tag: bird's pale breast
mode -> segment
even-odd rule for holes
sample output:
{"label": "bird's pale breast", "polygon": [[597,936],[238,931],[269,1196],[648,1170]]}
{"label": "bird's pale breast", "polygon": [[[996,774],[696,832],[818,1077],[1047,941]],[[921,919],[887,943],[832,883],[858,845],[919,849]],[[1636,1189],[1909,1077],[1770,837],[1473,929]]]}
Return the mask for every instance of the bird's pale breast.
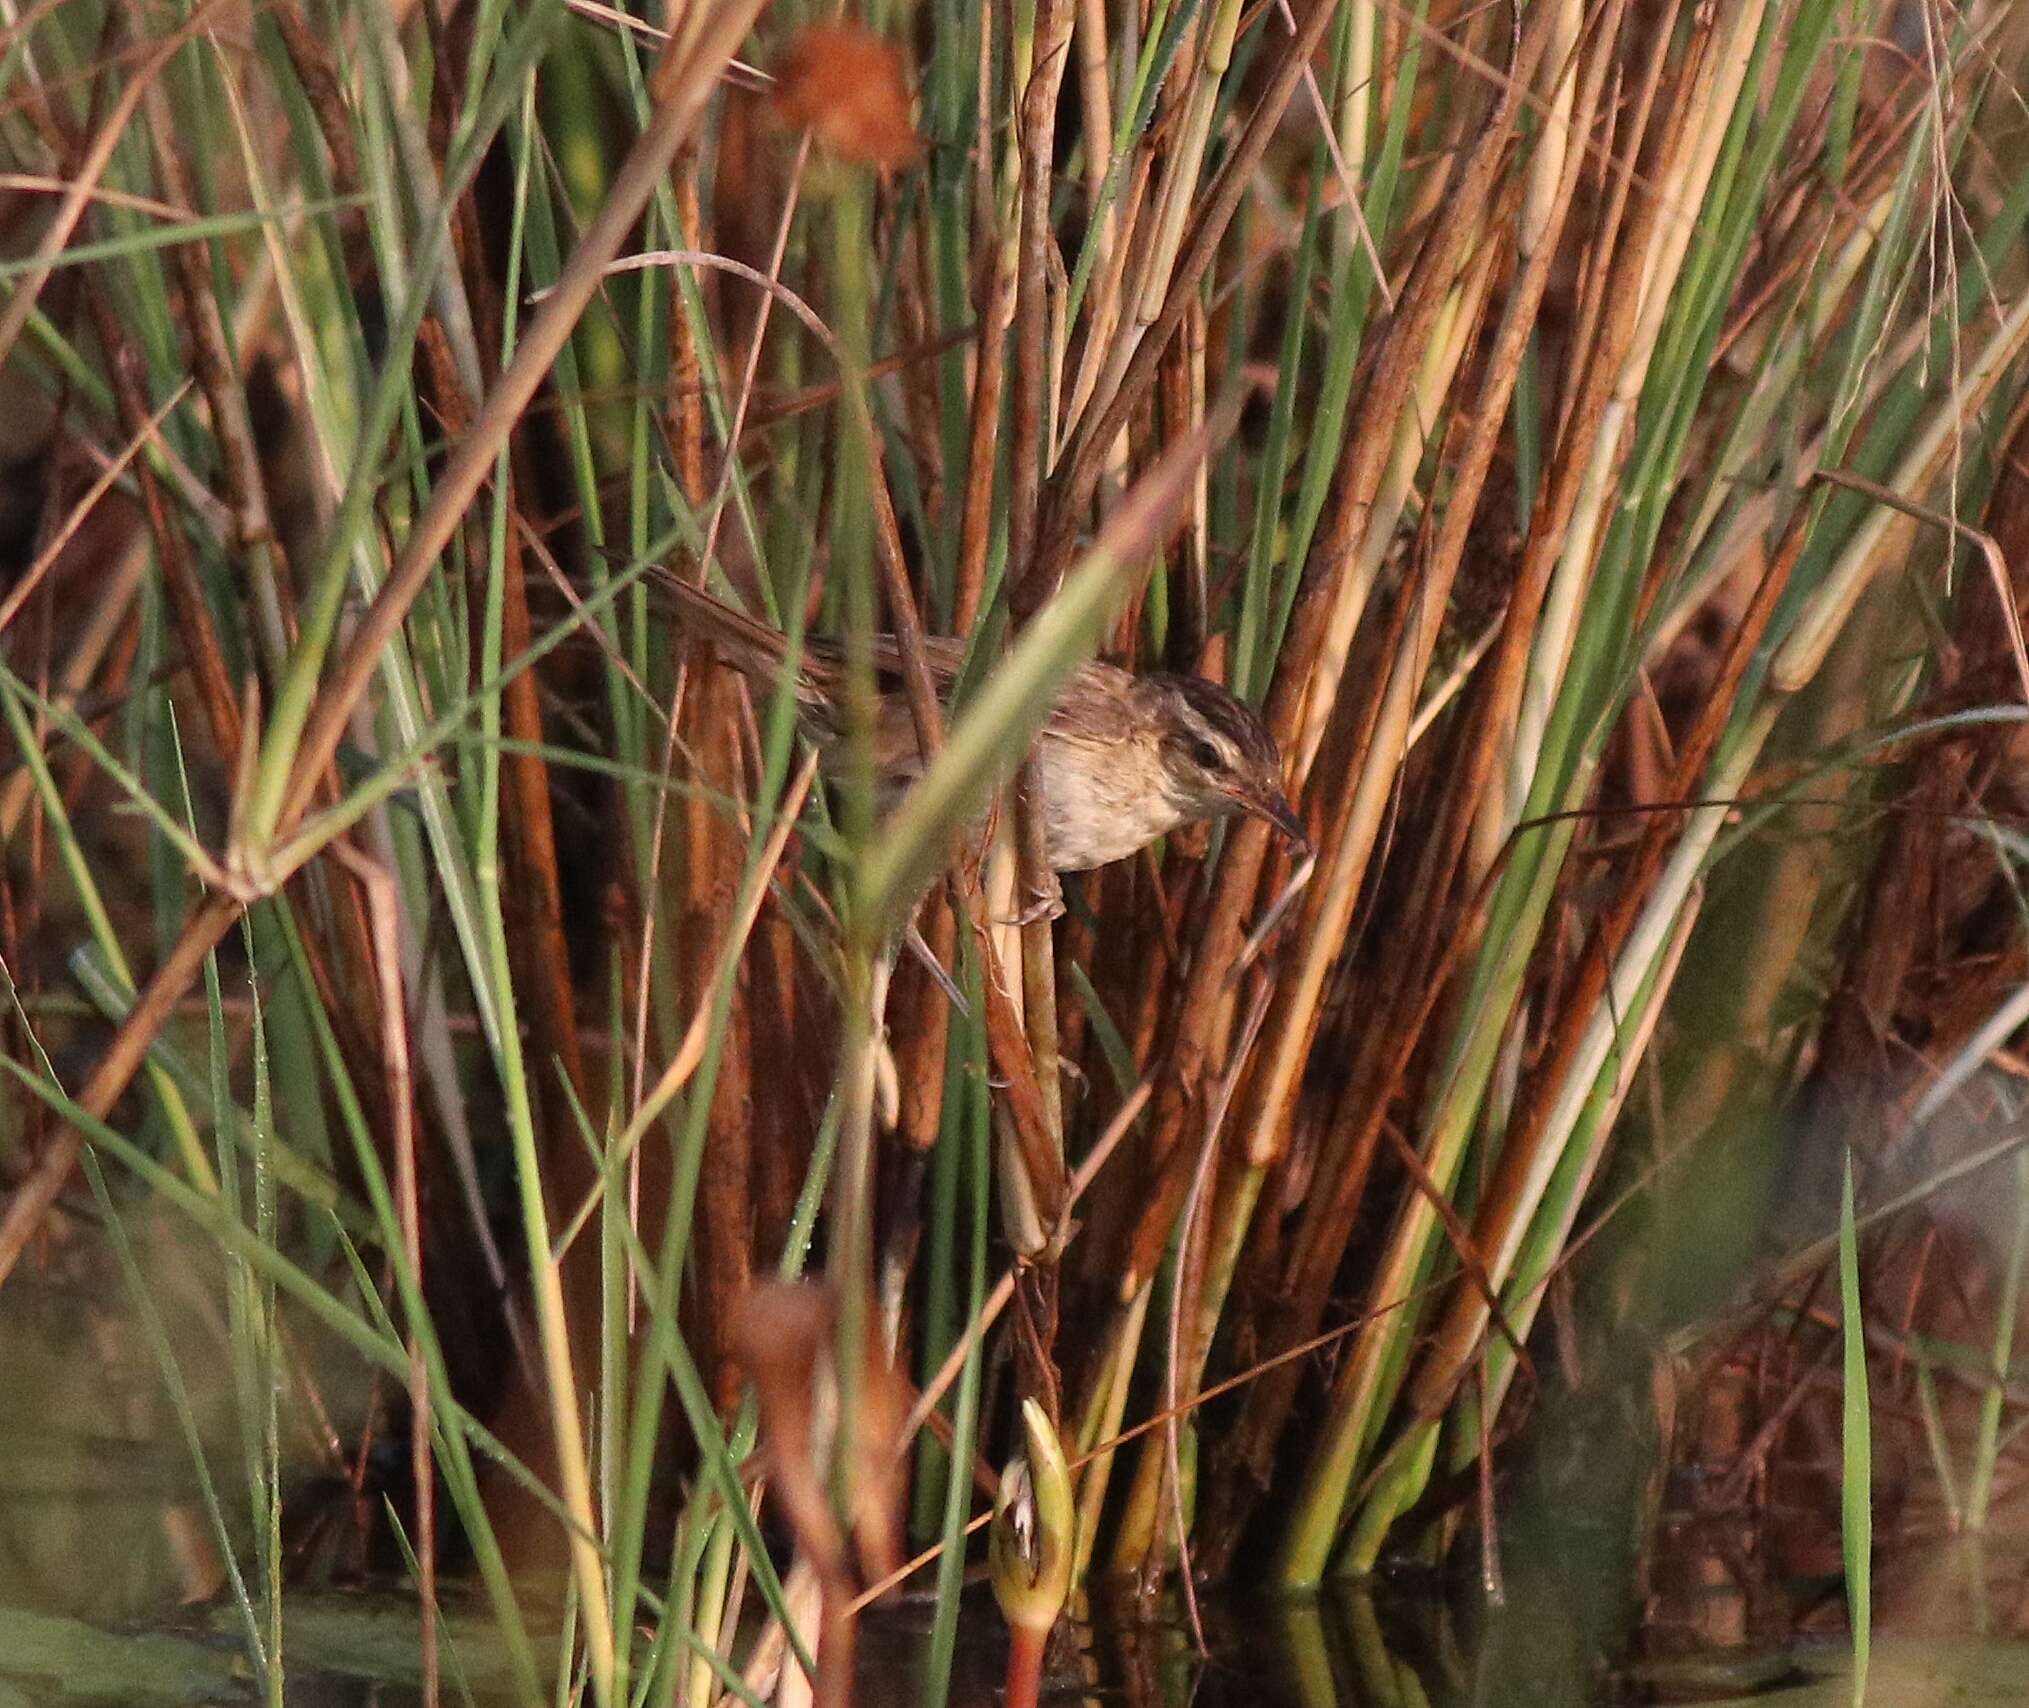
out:
{"label": "bird's pale breast", "polygon": [[[1178,804],[1166,786],[1156,749],[1146,732],[1134,729],[1134,708],[1123,692],[1132,679],[1108,666],[1090,665],[1069,683],[1055,715],[1036,741],[1045,799],[1045,851],[1053,871],[1085,871],[1128,857],[1193,816]],[[875,808],[879,817],[890,813],[921,772],[914,726],[899,695],[884,695],[880,703],[874,734],[874,763],[881,785]]]}
{"label": "bird's pale breast", "polygon": [[1061,738],[1046,732],[1037,745],[1045,800],[1046,845],[1051,867],[1060,872],[1092,869],[1132,855],[1182,823],[1184,817],[1154,774],[1154,757],[1137,742],[1120,742],[1103,749],[1082,741]]}

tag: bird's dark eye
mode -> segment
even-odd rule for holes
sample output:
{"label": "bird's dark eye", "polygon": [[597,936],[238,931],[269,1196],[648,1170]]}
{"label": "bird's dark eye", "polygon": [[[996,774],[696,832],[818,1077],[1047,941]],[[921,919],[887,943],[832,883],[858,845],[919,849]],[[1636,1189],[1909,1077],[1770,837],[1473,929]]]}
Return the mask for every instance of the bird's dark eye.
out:
{"label": "bird's dark eye", "polygon": [[1198,766],[1207,771],[1215,771],[1221,768],[1223,763],[1221,755],[1215,746],[1207,741],[1201,739],[1194,742],[1192,748],[1192,759]]}

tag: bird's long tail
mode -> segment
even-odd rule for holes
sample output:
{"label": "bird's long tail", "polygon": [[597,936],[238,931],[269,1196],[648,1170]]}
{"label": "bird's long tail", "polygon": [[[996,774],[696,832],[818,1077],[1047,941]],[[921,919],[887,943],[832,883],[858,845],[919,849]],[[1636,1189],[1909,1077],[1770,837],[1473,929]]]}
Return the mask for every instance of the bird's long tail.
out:
{"label": "bird's long tail", "polygon": [[787,642],[781,633],[669,571],[656,568],[650,575],[657,592],[667,601],[678,623],[691,637],[710,641],[732,667],[771,684],[779,678],[787,655]]}
{"label": "bird's long tail", "polygon": [[[650,562],[641,568],[642,580],[662,609],[666,610],[691,638],[710,641],[725,654],[727,662],[745,673],[771,682],[778,677],[787,654],[787,640],[780,632],[689,581],[664,564]],[[627,553],[596,545],[593,549],[616,571],[634,571],[641,561]]]}

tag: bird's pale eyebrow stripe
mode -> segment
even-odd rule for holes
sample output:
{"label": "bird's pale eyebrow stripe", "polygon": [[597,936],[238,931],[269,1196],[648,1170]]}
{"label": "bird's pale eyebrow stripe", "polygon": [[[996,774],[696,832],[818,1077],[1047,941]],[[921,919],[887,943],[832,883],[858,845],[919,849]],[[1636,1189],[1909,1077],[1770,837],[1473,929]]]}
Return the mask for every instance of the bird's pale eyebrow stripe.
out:
{"label": "bird's pale eyebrow stripe", "polygon": [[1250,709],[1204,682],[1190,677],[1178,677],[1180,694],[1188,710],[1205,729],[1223,739],[1238,756],[1262,757],[1271,745],[1264,730]]}

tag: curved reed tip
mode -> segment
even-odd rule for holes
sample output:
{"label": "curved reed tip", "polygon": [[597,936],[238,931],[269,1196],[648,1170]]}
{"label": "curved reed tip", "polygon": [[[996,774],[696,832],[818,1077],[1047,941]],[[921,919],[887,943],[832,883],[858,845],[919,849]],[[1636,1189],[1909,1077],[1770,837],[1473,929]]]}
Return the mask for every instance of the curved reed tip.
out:
{"label": "curved reed tip", "polygon": [[1032,1397],[1022,1402],[1026,1454],[1012,1459],[1004,1471],[989,1536],[990,1575],[996,1597],[1010,1626],[1046,1633],[1055,1624],[1069,1593],[1075,1555],[1077,1515],[1069,1467],[1056,1432],[1040,1405]]}

